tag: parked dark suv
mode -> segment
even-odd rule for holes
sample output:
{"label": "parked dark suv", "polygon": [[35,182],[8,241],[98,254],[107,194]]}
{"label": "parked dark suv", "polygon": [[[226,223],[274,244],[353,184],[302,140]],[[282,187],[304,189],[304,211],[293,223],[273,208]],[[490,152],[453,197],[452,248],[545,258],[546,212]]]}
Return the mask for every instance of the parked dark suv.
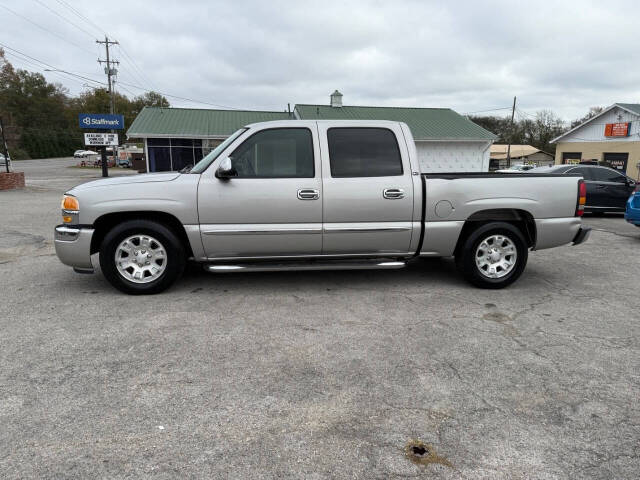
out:
{"label": "parked dark suv", "polygon": [[585,211],[594,213],[615,212],[624,212],[628,198],[636,188],[636,181],[611,168],[601,166],[579,164],[575,165],[560,165],[535,169],[535,173],[574,174],[581,174],[585,181],[587,192]]}

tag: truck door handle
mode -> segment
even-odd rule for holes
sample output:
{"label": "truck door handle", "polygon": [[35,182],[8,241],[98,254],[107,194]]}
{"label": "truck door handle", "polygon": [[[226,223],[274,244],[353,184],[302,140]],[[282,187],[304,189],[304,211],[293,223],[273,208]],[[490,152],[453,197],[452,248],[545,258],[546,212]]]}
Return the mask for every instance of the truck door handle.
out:
{"label": "truck door handle", "polygon": [[319,190],[315,189],[299,189],[297,192],[297,198],[301,200],[317,200],[319,197]]}
{"label": "truck door handle", "polygon": [[404,190],[399,188],[388,188],[383,190],[383,197],[386,199],[400,199],[404,198]]}

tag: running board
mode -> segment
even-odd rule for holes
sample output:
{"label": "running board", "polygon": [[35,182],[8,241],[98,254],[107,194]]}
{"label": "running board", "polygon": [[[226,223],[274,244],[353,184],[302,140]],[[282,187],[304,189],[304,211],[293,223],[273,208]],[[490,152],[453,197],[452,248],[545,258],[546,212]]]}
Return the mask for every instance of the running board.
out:
{"label": "running board", "polygon": [[228,264],[205,264],[204,269],[213,273],[255,272],[283,271],[303,271],[326,270],[354,270],[377,269],[398,269],[403,268],[408,264],[404,261],[383,261],[379,260],[326,261],[288,262],[266,262],[256,263]]}

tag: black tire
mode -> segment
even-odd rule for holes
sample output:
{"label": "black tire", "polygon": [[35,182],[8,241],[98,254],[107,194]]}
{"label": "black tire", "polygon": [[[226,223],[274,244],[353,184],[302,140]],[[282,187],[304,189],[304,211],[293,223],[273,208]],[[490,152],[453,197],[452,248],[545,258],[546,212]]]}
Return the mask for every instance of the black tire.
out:
{"label": "black tire", "polygon": [[[107,279],[114,287],[127,294],[134,295],[159,293],[170,287],[183,273],[186,263],[186,255],[185,250],[178,237],[172,230],[157,222],[139,219],[126,221],[116,226],[109,231],[104,238],[101,245],[99,259],[102,272]],[[117,248],[123,240],[135,235],[148,235],[158,240],[162,245],[166,253],[166,264],[163,271],[159,277],[147,283],[136,283],[127,279],[118,271],[115,258]]]}
{"label": "black tire", "polygon": [[[503,222],[492,222],[481,226],[472,231],[464,241],[456,258],[456,264],[466,280],[477,287],[489,289],[498,289],[506,287],[516,281],[524,271],[528,257],[528,247],[526,241],[521,232],[516,226]],[[476,252],[482,241],[493,235],[501,235],[507,237],[514,245],[516,249],[516,258],[515,265],[505,276],[498,278],[490,278],[483,273],[476,263]]]}

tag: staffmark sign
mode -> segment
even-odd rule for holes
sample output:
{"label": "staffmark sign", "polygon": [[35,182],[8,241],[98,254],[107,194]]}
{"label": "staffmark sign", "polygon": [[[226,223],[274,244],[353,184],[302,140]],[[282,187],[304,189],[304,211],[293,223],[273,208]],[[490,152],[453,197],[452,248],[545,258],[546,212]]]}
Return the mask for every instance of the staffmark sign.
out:
{"label": "staffmark sign", "polygon": [[124,129],[124,119],[123,115],[109,114],[93,114],[81,113],[79,116],[79,124],[80,128],[105,129]]}
{"label": "staffmark sign", "polygon": [[85,133],[84,136],[86,146],[118,146],[118,134],[104,133]]}

